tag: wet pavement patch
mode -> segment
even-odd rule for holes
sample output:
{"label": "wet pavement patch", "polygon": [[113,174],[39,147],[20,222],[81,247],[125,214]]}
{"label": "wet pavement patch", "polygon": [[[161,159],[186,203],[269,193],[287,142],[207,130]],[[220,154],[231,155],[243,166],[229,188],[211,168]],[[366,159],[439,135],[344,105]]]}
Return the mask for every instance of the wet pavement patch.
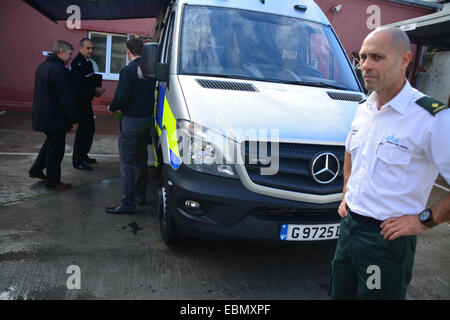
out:
{"label": "wet pavement patch", "polygon": [[143,229],[143,228],[138,226],[136,222],[133,222],[127,225],[133,230],[131,230],[136,236],[138,232],[139,231]]}
{"label": "wet pavement patch", "polygon": [[0,262],[9,261],[19,261],[28,260],[32,259],[36,261],[37,257],[36,253],[32,252],[9,252],[5,253],[0,253]]}

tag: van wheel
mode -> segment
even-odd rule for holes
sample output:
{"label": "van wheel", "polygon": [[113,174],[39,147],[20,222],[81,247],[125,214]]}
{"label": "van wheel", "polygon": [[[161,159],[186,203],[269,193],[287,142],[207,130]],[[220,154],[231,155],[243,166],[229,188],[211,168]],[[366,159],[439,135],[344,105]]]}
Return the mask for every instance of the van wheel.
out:
{"label": "van wheel", "polygon": [[176,222],[167,209],[166,194],[166,189],[163,185],[158,192],[158,201],[157,205],[158,213],[160,221],[160,234],[163,241],[167,246],[173,246],[178,243],[181,237],[181,233],[179,228]]}

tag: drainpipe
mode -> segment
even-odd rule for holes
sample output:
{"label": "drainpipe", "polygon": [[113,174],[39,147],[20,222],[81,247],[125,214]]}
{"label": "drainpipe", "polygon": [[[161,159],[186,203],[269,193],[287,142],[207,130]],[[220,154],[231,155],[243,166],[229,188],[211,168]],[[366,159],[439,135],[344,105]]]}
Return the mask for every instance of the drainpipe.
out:
{"label": "drainpipe", "polygon": [[421,53],[422,53],[423,47],[422,41],[420,40],[419,39],[416,45],[416,51],[414,60],[413,64],[412,73],[410,74],[409,81],[412,86],[415,87],[416,85],[417,71]]}

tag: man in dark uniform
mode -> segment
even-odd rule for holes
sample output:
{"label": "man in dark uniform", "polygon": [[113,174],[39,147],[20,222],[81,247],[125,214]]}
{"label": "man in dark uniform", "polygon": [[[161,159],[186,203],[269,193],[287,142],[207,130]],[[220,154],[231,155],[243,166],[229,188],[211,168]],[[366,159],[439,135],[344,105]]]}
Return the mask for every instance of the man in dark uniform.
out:
{"label": "man in dark uniform", "polygon": [[114,98],[109,107],[110,112],[120,110],[124,113],[119,126],[118,146],[119,146],[122,191],[123,195],[120,204],[115,207],[109,208],[105,208],[107,212],[113,214],[125,214],[133,213],[135,206],[135,201],[139,204],[144,204],[146,200],[145,195],[147,188],[147,159],[148,157],[147,146],[153,122],[155,79],[148,80],[140,79],[138,75],[138,69],[141,59],[140,57],[143,49],[143,43],[140,39],[132,38],[126,42],[127,54],[131,63],[121,70],[119,81]]}
{"label": "man in dark uniform", "polygon": [[[63,41],[58,41],[53,44],[52,51],[44,62],[40,64],[35,73],[35,82],[33,103],[32,120],[33,129],[37,131],[41,131],[45,133],[46,139],[40,150],[37,158],[29,171],[29,176],[33,178],[38,178],[46,181],[46,187],[56,190],[63,190],[71,188],[71,184],[65,184],[60,180],[61,176],[61,163],[64,156],[65,148],[65,140],[66,132],[72,128],[72,124],[76,122],[76,115],[70,77],[70,72],[66,67],[72,58],[73,51],[73,47],[70,43]],[[47,175],[42,172],[45,167]]]}
{"label": "man in dark uniform", "polygon": [[75,102],[76,107],[79,118],[79,123],[74,142],[72,163],[74,168],[82,170],[92,170],[91,164],[96,163],[96,160],[88,157],[88,154],[91,148],[95,131],[95,122],[92,107],[92,98],[101,96],[106,91],[102,88],[98,87],[97,76],[95,75],[92,62],[89,60],[92,56],[94,52],[94,44],[89,38],[83,38],[80,43],[80,51],[71,64],[72,79],[74,84]]}

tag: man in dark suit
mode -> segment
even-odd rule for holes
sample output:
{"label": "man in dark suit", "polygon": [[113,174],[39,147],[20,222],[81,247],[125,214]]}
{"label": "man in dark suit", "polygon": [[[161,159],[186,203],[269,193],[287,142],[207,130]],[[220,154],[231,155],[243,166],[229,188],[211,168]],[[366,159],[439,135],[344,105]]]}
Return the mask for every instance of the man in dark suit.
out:
{"label": "man in dark suit", "polygon": [[[33,103],[32,120],[33,129],[37,131],[41,131],[45,133],[46,139],[40,150],[37,158],[29,171],[29,177],[46,180],[46,187],[56,190],[63,190],[71,188],[71,185],[61,182],[61,163],[64,156],[66,132],[70,130],[73,124],[77,121],[71,84],[70,73],[66,66],[72,58],[73,51],[73,47],[70,43],[63,41],[58,41],[53,44],[52,53],[49,54],[46,60],[39,65],[35,74],[35,82]],[[47,175],[42,172],[45,167]]]}
{"label": "man in dark suit", "polygon": [[95,131],[95,121],[92,106],[92,101],[94,97],[99,97],[104,93],[105,89],[98,87],[97,76],[94,72],[93,65],[90,59],[94,52],[94,44],[89,38],[83,38],[80,43],[80,52],[74,59],[71,65],[72,78],[74,86],[75,102],[76,107],[79,118],[79,123],[74,142],[72,163],[74,168],[82,170],[92,170],[91,164],[96,163],[96,160],[88,157],[88,154],[91,148]]}
{"label": "man in dark suit", "polygon": [[146,200],[145,195],[147,188],[147,160],[148,156],[147,147],[153,122],[155,81],[154,79],[145,80],[138,77],[138,69],[141,59],[141,54],[143,50],[143,43],[140,39],[132,38],[126,42],[126,48],[127,54],[131,63],[121,70],[119,81],[114,98],[110,104],[109,109],[112,113],[120,110],[124,113],[119,126],[118,144],[119,148],[122,191],[122,198],[120,204],[115,207],[106,208],[107,212],[113,214],[125,214],[133,213],[135,208],[135,201],[139,204],[144,204]]}

